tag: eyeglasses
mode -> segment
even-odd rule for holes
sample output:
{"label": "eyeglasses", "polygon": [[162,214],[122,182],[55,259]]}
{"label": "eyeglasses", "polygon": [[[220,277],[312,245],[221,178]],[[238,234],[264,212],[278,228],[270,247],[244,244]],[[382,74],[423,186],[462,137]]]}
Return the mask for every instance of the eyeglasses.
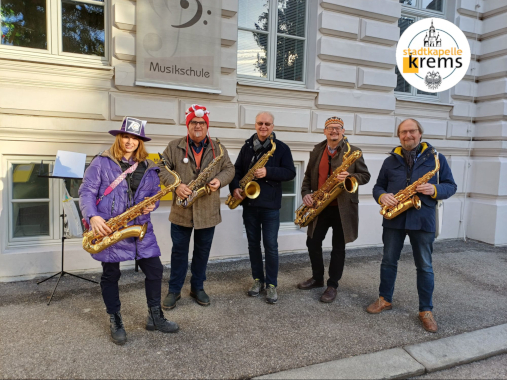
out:
{"label": "eyeglasses", "polygon": [[256,122],[256,125],[260,127],[264,125],[267,127],[269,127],[274,124],[270,122]]}
{"label": "eyeglasses", "polygon": [[193,127],[196,127],[198,124],[200,127],[204,127],[208,125],[207,124],[205,121],[198,121],[200,122],[195,121],[191,121],[189,124]]}
{"label": "eyeglasses", "polygon": [[330,131],[334,131],[338,132],[344,128],[342,127],[325,127],[326,130]]}
{"label": "eyeglasses", "polygon": [[399,134],[402,135],[410,134],[412,135],[419,131],[418,129],[412,129],[414,130],[410,130],[400,131]]}

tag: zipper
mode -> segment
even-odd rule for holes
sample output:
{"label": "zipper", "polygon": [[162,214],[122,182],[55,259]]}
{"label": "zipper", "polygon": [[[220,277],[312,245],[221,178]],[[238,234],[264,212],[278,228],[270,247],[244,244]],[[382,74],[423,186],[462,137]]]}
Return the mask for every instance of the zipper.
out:
{"label": "zipper", "polygon": [[115,200],[115,196],[114,196],[111,209],[111,214],[112,216],[114,212]]}

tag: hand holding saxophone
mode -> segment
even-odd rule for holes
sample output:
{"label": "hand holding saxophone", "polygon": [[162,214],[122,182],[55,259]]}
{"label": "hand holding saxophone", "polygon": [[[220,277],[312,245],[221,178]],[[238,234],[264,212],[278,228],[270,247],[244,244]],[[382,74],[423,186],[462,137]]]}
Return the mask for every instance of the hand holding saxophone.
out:
{"label": "hand holding saxophone", "polygon": [[184,199],[188,198],[188,196],[192,194],[192,190],[185,184],[181,183],[176,189],[175,192],[178,197],[182,199]]}
{"label": "hand holding saxophone", "polygon": [[240,200],[244,200],[243,191],[241,188],[238,188],[234,190],[233,195],[235,199]]}
{"label": "hand holding saxophone", "polygon": [[423,194],[433,196],[435,191],[435,188],[432,184],[428,183],[424,183],[426,184],[422,184],[416,187],[416,191]]}
{"label": "hand holding saxophone", "polygon": [[268,170],[264,167],[257,169],[254,171],[254,175],[256,179],[264,178],[266,175],[267,171]]}
{"label": "hand holding saxophone", "polygon": [[221,185],[220,181],[216,178],[213,179],[213,180],[208,183],[208,185],[210,188],[212,192],[219,190]]}
{"label": "hand holding saxophone", "polygon": [[383,194],[380,198],[380,203],[387,206],[396,206],[399,202],[392,193],[385,193],[387,194]]}
{"label": "hand holding saxophone", "polygon": [[105,221],[102,217],[98,216],[93,216],[95,217],[90,218],[90,227],[92,230],[95,236],[99,235],[102,236],[106,236],[113,232],[112,231],[107,225]]}

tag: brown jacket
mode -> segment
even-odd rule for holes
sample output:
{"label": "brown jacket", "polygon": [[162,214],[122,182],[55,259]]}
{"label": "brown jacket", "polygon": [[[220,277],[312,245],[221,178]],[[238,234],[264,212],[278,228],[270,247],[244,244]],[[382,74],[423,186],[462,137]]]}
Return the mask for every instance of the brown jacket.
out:
{"label": "brown jacket", "polygon": [[[342,190],[337,200],[346,244],[357,240],[359,219],[358,212],[358,192],[352,194]],[[315,145],[314,150],[310,153],[310,157],[303,181],[301,193],[303,197],[318,190],[319,164],[327,144],[327,140]],[[363,185],[369,182],[370,178],[370,174],[362,156],[346,170],[357,179],[359,185]],[[347,147],[342,139],[339,145],[341,151],[331,159],[331,166],[333,171],[341,165],[343,160],[343,154],[347,151]],[[307,234],[311,238],[317,224],[318,216],[308,226]],[[360,149],[350,144],[351,152],[353,152]]]}
{"label": "brown jacket", "polygon": [[[173,203],[169,217],[169,221],[178,225],[198,229],[213,227],[221,223],[220,202],[220,191],[216,191],[197,199],[191,208],[185,209],[175,205],[176,195],[173,193]],[[168,165],[169,169],[174,170],[180,175],[182,182],[187,185],[198,176],[195,160],[193,156],[192,150],[189,145],[188,155],[189,161],[186,165],[183,161],[186,149],[186,137],[170,142],[164,151],[163,155]],[[222,145],[224,152],[224,156],[215,168],[208,181],[216,178],[220,181],[221,187],[227,186],[232,180],[235,174],[235,169],[230,159],[226,148]],[[203,153],[201,161],[201,170],[204,170],[213,160],[213,153],[211,144],[208,144]],[[166,187],[174,181],[173,177],[167,172],[161,160],[158,164],[160,168],[159,178]],[[221,153],[217,142],[212,140],[216,157]]]}

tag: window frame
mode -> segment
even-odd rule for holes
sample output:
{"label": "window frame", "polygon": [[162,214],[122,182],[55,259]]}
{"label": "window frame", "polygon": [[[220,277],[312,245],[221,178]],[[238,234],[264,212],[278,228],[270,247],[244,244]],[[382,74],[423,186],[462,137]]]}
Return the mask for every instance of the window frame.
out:
{"label": "window frame", "polygon": [[25,47],[0,44],[0,58],[15,55],[17,58],[22,57],[30,61],[47,62],[63,62],[76,65],[81,64],[95,66],[105,66],[109,65],[110,49],[110,4],[109,0],[100,1],[94,0],[72,0],[77,3],[85,3],[95,5],[101,5],[104,9],[104,56],[100,56],[63,52],[63,43],[62,6],[62,0],[46,0],[47,49],[40,49]]}
{"label": "window frame", "polygon": [[[413,6],[402,4],[401,17],[414,18],[414,23],[422,19],[429,18],[437,18],[446,19],[446,12],[447,0],[442,0],[442,12],[433,10],[422,9],[422,0],[414,0],[415,4]],[[442,93],[435,93],[435,95],[418,94],[417,89],[413,86],[411,86],[411,92],[394,91],[397,100],[424,101],[422,102],[442,103]]]}
{"label": "window frame", "polygon": [[300,195],[297,190],[301,188],[302,181],[301,176],[303,162],[299,161],[294,161],[295,171],[296,171],[296,175],[294,179],[295,193],[287,194],[282,193],[282,197],[294,197],[295,200],[294,205],[293,216],[294,214],[293,220],[289,222],[280,222],[280,231],[285,230],[293,230],[301,228],[294,224],[295,213],[298,208],[300,204]]}
{"label": "window frame", "polygon": [[[309,2],[312,0],[305,0],[305,37],[294,36],[278,32],[278,12],[273,12],[272,9],[278,9],[278,0],[269,0],[269,14],[268,31],[259,30],[250,28],[242,27],[238,25],[238,32],[243,31],[264,34],[268,35],[268,47],[267,51],[268,63],[268,73],[267,78],[260,77],[237,73],[238,80],[244,80],[261,83],[279,84],[282,87],[292,86],[293,87],[302,87],[306,88],[307,80],[308,54],[308,42]],[[302,75],[303,81],[294,81],[276,78],[276,49],[278,37],[287,37],[291,39],[295,39],[304,41],[304,53]],[[269,58],[274,56],[274,60]]]}

